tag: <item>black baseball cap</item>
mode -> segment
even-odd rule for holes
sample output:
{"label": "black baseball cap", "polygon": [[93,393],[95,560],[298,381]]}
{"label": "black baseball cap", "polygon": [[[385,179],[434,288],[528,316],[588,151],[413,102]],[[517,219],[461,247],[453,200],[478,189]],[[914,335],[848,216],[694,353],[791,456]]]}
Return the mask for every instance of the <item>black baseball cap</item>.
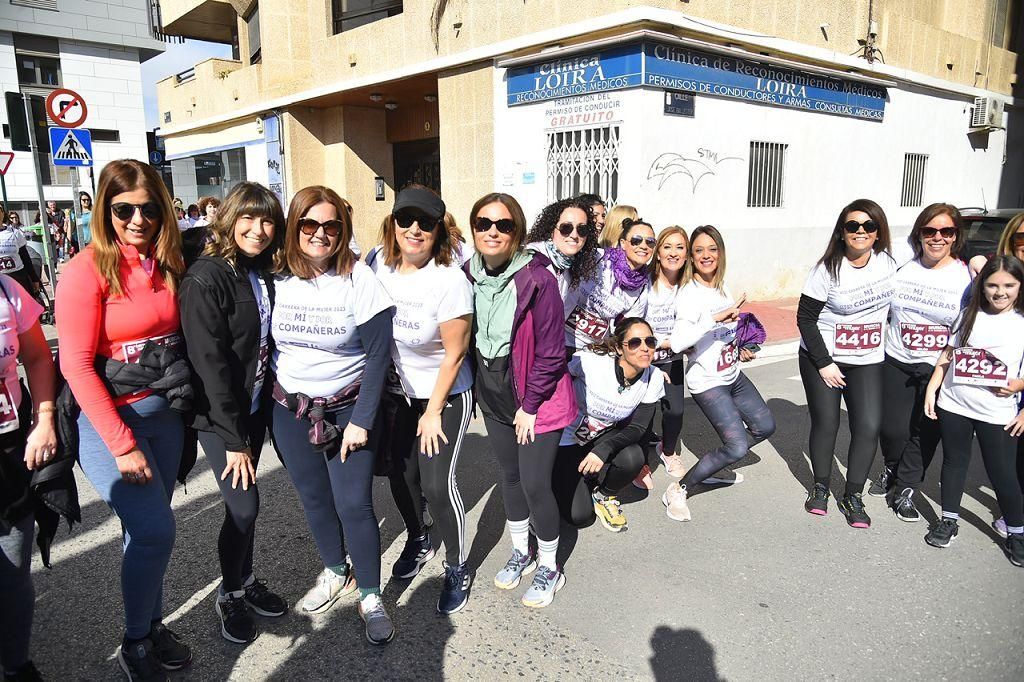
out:
{"label": "black baseball cap", "polygon": [[392,214],[397,213],[404,209],[413,209],[420,212],[428,217],[439,220],[444,217],[446,210],[445,205],[441,198],[430,190],[417,188],[406,188],[397,193]]}

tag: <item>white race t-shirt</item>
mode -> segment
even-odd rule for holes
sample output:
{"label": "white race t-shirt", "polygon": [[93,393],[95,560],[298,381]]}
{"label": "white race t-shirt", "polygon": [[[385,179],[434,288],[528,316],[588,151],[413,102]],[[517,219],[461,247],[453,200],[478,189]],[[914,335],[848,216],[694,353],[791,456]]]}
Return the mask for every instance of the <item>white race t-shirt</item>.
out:
{"label": "white race t-shirt", "polygon": [[[845,257],[840,265],[838,281],[833,280],[824,264],[819,264],[810,272],[802,293],[813,299],[826,302],[818,318],[817,326],[831,356],[838,363],[850,365],[867,365],[884,361],[885,326],[890,303],[895,291],[896,262],[884,253],[872,253],[867,263],[859,268],[852,266]],[[801,348],[807,348],[801,338]]]}
{"label": "white race t-shirt", "polygon": [[615,369],[616,357],[612,355],[600,355],[587,351],[578,351],[569,361],[568,368],[573,380],[579,412],[572,424],[565,428],[560,441],[560,445],[588,444],[606,430],[631,417],[641,403],[657,403],[664,395],[664,374],[653,366],[646,369],[634,383],[624,389],[618,382]]}
{"label": "white race t-shirt", "polygon": [[250,270],[248,275],[258,307],[260,318],[260,337],[254,381],[251,408],[251,413],[255,413],[259,409],[260,397],[269,361],[269,342],[271,318],[271,305],[267,285],[263,278],[255,272]]}
{"label": "white race t-shirt", "polygon": [[566,346],[581,349],[589,344],[601,342],[607,338],[613,329],[617,319],[628,317],[644,318],[647,310],[647,298],[650,286],[648,281],[638,290],[630,292],[622,289],[616,282],[610,259],[602,257],[595,280],[580,283],[575,293],[575,305],[568,312],[566,323]]}
{"label": "white race t-shirt", "polygon": [[0,231],[0,273],[7,274],[21,270],[25,265],[22,260],[19,252],[21,248],[27,245],[27,241],[24,234],[20,229],[12,227],[8,227]]}
{"label": "white race t-shirt", "polygon": [[926,268],[916,258],[902,266],[896,274],[895,294],[891,302],[885,348],[885,353],[894,359],[908,364],[923,363],[935,364],[942,350],[947,345],[950,329],[959,313],[964,292],[972,285],[968,266],[957,258],[940,268]]}
{"label": "white race t-shirt", "polygon": [[[992,315],[979,309],[967,345],[971,349],[984,349],[988,355],[985,359],[991,364],[987,365],[973,358],[955,355],[947,369],[941,389],[938,394],[937,405],[944,410],[988,423],[1006,425],[1017,415],[1019,394],[1000,398],[986,385],[969,384],[971,370],[981,370],[981,374],[993,374],[999,371],[991,361],[993,356],[1005,367],[1005,377],[1010,380],[1021,377],[1024,372],[1024,317],[1013,311]],[[955,335],[951,340],[951,345],[956,345]],[[992,367],[996,372],[985,372]]]}
{"label": "white race t-shirt", "polygon": [[[431,397],[445,353],[441,338],[440,324],[473,313],[472,286],[462,270],[456,266],[440,266],[432,259],[420,270],[403,274],[384,264],[382,257],[374,258],[371,266],[396,308],[393,324],[392,357],[401,382],[401,387],[387,387],[394,392],[402,391],[410,398],[427,399]],[[463,361],[450,394],[459,394],[471,388],[473,379],[469,361]]]}
{"label": "white race t-shirt", "polygon": [[356,327],[367,322],[380,312],[392,307],[392,303],[372,271],[363,262],[356,262],[351,275],[337,276],[333,270],[309,281],[292,276],[277,279],[275,285],[275,303],[272,315],[271,331],[275,344],[271,365],[282,388],[289,393],[301,392],[311,397],[331,397],[360,377],[365,365],[365,354]]}
{"label": "white race t-shirt", "polygon": [[43,311],[42,306],[25,291],[16,281],[5,275],[0,275],[0,346],[0,434],[18,429],[18,411],[22,398],[22,393],[17,370],[20,347],[19,335],[28,331],[38,320]]}
{"label": "white race t-shirt", "polygon": [[673,352],[681,352],[692,347],[693,351],[688,355],[686,383],[692,394],[698,394],[715,387],[731,385],[739,375],[739,349],[735,342],[738,323],[718,323],[713,319],[716,314],[733,307],[735,303],[729,289],[724,284],[721,291],[692,279],[677,294],[676,321],[670,338]]}
{"label": "white race t-shirt", "polygon": [[[646,320],[651,326],[660,346],[663,342],[669,340],[675,325],[678,302],[677,302],[680,286],[664,287],[654,283],[648,291]],[[670,349],[663,349],[659,347],[655,354],[654,362],[663,363],[676,359],[677,354],[672,353]]]}

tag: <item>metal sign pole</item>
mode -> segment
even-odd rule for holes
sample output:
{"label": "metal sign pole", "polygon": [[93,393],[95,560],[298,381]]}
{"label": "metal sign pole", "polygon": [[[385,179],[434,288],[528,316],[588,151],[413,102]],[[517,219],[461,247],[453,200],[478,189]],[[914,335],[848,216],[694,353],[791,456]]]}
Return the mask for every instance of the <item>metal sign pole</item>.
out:
{"label": "metal sign pole", "polygon": [[36,140],[34,121],[32,114],[29,94],[22,93],[26,116],[30,129],[29,135],[30,151],[37,164],[35,172],[41,228],[44,261],[48,269],[51,289],[55,293],[56,279],[56,269],[48,224],[46,218],[46,208],[42,182],[41,171],[39,165],[38,148]]}
{"label": "metal sign pole", "polygon": [[72,168],[72,201],[73,205],[72,209],[75,225],[75,232],[79,250],[84,249],[84,244],[81,220],[82,220],[80,203],[79,198],[79,167]]}

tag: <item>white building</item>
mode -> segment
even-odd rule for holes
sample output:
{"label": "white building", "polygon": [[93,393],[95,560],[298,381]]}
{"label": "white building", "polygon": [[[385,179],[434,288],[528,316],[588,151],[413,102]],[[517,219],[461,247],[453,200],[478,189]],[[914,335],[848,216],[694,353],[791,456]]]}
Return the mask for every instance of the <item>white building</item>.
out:
{"label": "white building", "polygon": [[[29,152],[17,152],[6,177],[9,210],[18,210],[23,222],[30,222],[38,208],[36,175],[41,172],[46,200],[57,200],[61,208],[72,206],[71,172],[79,173],[80,188],[92,194],[102,166],[113,158],[148,158],[140,63],[162,52],[165,44],[155,36],[148,0],[0,0],[0,88],[5,92],[18,92],[34,95],[32,127],[40,151],[34,159]],[[41,100],[56,88],[68,88],[84,97],[88,114],[81,126],[92,132],[94,163],[93,168],[73,169],[53,166],[47,127],[53,124],[47,117]],[[7,108],[0,104],[0,123],[4,123],[0,150],[11,150]]]}

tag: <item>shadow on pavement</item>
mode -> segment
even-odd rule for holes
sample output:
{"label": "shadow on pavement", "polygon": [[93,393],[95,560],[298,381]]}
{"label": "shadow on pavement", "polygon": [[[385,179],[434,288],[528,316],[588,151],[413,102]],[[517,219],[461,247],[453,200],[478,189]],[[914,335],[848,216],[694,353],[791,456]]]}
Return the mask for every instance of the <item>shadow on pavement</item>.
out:
{"label": "shadow on pavement", "polygon": [[659,682],[666,682],[684,679],[695,682],[716,682],[722,679],[717,672],[714,647],[707,641],[701,633],[693,629],[683,629],[675,630],[667,626],[659,626],[651,636],[650,643],[652,653],[649,662],[653,679]]}

